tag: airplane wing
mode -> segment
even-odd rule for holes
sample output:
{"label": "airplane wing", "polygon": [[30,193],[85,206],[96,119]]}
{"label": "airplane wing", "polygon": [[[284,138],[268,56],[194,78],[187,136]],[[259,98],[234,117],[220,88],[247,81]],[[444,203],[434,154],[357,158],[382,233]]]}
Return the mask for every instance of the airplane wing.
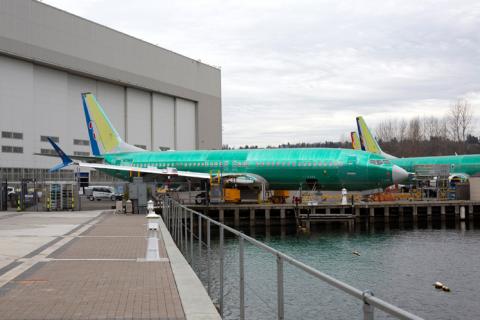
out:
{"label": "airplane wing", "polygon": [[81,167],[99,169],[111,170],[133,172],[138,172],[148,174],[155,174],[165,176],[175,176],[191,178],[206,179],[210,179],[210,174],[206,173],[202,173],[189,171],[179,171],[175,168],[169,168],[163,169],[152,167],[142,168],[130,166],[123,166],[106,164],[96,163],[79,162],[75,162],[71,164],[75,164]]}
{"label": "airplane wing", "polygon": [[[150,167],[142,168],[130,166],[123,166],[97,163],[76,162],[72,163],[81,167],[98,169],[122,171],[157,175],[175,177],[179,177],[199,179],[209,179],[213,177],[217,177],[217,174],[213,174],[189,171],[182,171],[172,167],[166,169],[162,168]],[[235,179],[236,182],[241,184],[260,183],[268,184],[268,182],[261,176],[251,173],[221,173],[220,176],[225,179]]]}

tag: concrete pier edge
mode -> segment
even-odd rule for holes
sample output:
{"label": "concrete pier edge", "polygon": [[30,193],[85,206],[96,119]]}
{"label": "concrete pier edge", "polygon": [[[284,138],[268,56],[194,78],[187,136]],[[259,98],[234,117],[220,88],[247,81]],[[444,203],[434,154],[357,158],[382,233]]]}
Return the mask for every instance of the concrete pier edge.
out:
{"label": "concrete pier edge", "polygon": [[211,319],[220,320],[221,318],[203,285],[178,248],[165,225],[162,218],[160,218],[159,229],[160,227],[160,234],[164,241],[165,246],[170,262],[186,319],[189,320],[202,320]]}

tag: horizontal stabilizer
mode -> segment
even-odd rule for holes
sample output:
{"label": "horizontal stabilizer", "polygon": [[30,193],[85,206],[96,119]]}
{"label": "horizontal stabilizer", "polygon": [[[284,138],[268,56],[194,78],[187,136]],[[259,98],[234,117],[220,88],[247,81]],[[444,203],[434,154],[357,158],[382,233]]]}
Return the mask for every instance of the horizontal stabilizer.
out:
{"label": "horizontal stabilizer", "polygon": [[[67,157],[73,160],[77,160],[81,161],[97,163],[102,163],[104,158],[101,156],[87,156],[71,155],[67,155]],[[52,157],[58,157],[58,154],[50,154],[38,153],[34,153],[32,154],[37,156]]]}
{"label": "horizontal stabilizer", "polygon": [[49,172],[55,172],[63,168],[68,166],[73,163],[73,160],[65,154],[63,150],[49,137],[47,137],[47,138],[49,142],[57,153],[60,158],[61,158],[62,162],[61,164],[57,165],[49,170]]}

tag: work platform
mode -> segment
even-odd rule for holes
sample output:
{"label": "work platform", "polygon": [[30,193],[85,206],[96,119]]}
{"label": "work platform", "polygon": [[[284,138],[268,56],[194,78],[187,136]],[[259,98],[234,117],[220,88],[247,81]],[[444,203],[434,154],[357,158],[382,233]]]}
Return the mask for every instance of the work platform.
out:
{"label": "work platform", "polygon": [[40,213],[8,214],[1,217],[0,236],[11,247],[17,246],[22,255],[7,259],[14,250],[0,245],[0,255],[4,263],[0,267],[0,319],[198,319],[219,319],[217,311],[200,282],[179,251],[161,223],[158,245],[160,259],[156,261],[145,261],[148,231],[145,215],[115,215],[109,212],[91,214],[71,212],[67,213]]}
{"label": "work platform", "polygon": [[359,202],[352,204],[343,205],[339,203],[325,202],[314,204],[258,204],[254,203],[242,204],[221,204],[199,205],[187,205],[192,209],[203,213],[221,222],[236,226],[247,225],[274,225],[301,224],[306,221],[315,222],[342,222],[351,223],[355,221],[368,219],[370,222],[381,221],[389,222],[391,219],[416,221],[419,217],[428,219],[437,218],[442,219],[451,218],[463,220],[480,216],[480,201],[471,201],[459,200],[457,201],[407,201],[385,202]]}

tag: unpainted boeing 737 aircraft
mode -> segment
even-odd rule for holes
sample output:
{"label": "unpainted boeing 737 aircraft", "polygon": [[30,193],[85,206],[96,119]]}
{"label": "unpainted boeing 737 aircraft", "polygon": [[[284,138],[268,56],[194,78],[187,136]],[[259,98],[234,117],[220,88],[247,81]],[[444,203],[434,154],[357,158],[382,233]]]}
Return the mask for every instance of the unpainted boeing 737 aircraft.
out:
{"label": "unpainted boeing 737 aircraft", "polygon": [[[354,149],[361,150],[380,155],[392,163],[401,167],[409,172],[414,173],[416,165],[450,165],[450,179],[457,179],[464,180],[475,174],[480,173],[480,154],[464,155],[438,156],[416,157],[397,158],[383,151],[368,127],[363,117],[360,116],[356,118],[359,136],[360,147],[354,147]],[[354,141],[352,137],[352,146]]]}
{"label": "unpainted boeing 737 aircraft", "polygon": [[356,150],[323,148],[299,149],[204,150],[184,151],[147,151],[128,144],[122,140],[93,94],[83,93],[82,100],[93,157],[68,156],[50,138],[50,142],[63,162],[50,170],[55,171],[70,165],[96,169],[128,181],[133,176],[139,175],[148,180],[160,181],[170,179],[177,181],[188,179],[209,179],[213,176],[220,176],[223,180],[235,179],[236,183],[255,183],[264,184],[271,189],[298,189],[301,185],[305,190],[315,185],[317,189],[330,190],[338,190],[345,188],[352,190],[367,190],[387,187],[393,184],[403,182],[409,174],[403,169],[391,163],[380,155]]}

